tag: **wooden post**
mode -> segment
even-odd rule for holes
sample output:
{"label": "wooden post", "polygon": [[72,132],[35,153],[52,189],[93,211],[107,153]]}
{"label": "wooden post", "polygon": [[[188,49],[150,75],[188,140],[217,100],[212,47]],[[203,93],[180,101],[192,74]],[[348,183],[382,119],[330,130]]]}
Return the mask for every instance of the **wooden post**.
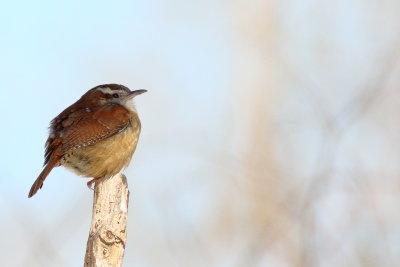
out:
{"label": "wooden post", "polygon": [[112,177],[95,183],[94,196],[91,226],[87,244],[84,267],[116,267],[122,266],[122,262],[124,254],[126,239],[126,225],[128,209],[129,193],[126,176],[120,173]]}

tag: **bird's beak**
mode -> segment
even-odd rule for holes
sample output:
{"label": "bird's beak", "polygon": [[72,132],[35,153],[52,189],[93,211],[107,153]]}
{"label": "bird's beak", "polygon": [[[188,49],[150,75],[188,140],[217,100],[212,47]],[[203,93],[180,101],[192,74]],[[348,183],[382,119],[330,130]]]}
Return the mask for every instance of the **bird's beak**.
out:
{"label": "bird's beak", "polygon": [[135,90],[130,92],[126,97],[127,99],[131,99],[137,96],[138,95],[142,94],[148,91],[144,89],[138,89],[140,90]]}

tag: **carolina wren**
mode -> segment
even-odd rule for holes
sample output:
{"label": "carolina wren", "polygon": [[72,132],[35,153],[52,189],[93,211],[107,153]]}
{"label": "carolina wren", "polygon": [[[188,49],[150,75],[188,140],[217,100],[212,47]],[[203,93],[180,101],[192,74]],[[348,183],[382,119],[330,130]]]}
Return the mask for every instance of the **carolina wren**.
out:
{"label": "carolina wren", "polygon": [[88,187],[101,178],[111,177],[128,165],[135,150],[140,133],[141,124],[133,102],[134,97],[147,91],[139,90],[132,91],[123,85],[113,84],[104,84],[93,88],[88,91],[76,102],[67,108],[50,122],[50,133],[45,146],[45,155],[44,168],[30,189],[28,197],[32,197],[43,185],[44,181],[54,167],[63,166],[84,177],[94,177],[87,183]]}

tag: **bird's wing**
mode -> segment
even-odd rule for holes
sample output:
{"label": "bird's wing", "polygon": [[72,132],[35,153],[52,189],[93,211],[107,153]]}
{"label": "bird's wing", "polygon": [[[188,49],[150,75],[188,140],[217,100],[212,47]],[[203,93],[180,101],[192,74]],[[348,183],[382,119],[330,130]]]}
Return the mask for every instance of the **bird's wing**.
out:
{"label": "bird's wing", "polygon": [[52,123],[52,127],[56,127],[58,134],[51,133],[46,143],[45,162],[45,166],[43,170],[32,186],[30,191],[28,197],[32,197],[42,186],[45,179],[52,169],[57,166],[65,153],[72,149],[84,146],[92,145],[116,134],[129,125],[131,116],[130,112],[124,107],[117,105],[108,105],[90,109],[85,109],[70,113],[68,116],[60,117],[55,118]]}
{"label": "bird's wing", "polygon": [[78,116],[73,116],[64,121],[65,127],[62,138],[62,154],[72,149],[91,145],[117,134],[129,125],[131,116],[130,111],[124,107],[119,105],[107,105],[93,110],[88,109]]}

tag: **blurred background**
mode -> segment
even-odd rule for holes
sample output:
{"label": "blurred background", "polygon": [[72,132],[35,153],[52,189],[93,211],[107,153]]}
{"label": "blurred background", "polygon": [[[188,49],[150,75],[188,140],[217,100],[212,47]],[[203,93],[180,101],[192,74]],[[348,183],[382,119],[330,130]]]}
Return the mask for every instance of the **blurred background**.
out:
{"label": "blurred background", "polygon": [[54,169],[35,198],[27,199],[29,188],[41,170],[49,121],[91,88],[102,83],[121,83],[133,89],[146,88],[149,92],[137,98],[136,103],[142,122],[142,134],[131,165],[125,171],[131,192],[125,266],[195,266],[242,267],[251,266],[397,266],[400,259],[400,192],[399,53],[400,33],[399,0],[312,0],[160,1],[76,1],[3,1],[0,5],[1,152],[0,157],[0,253],[2,266],[82,266],[91,217],[92,193],[86,186],[87,181],[62,168]]}

